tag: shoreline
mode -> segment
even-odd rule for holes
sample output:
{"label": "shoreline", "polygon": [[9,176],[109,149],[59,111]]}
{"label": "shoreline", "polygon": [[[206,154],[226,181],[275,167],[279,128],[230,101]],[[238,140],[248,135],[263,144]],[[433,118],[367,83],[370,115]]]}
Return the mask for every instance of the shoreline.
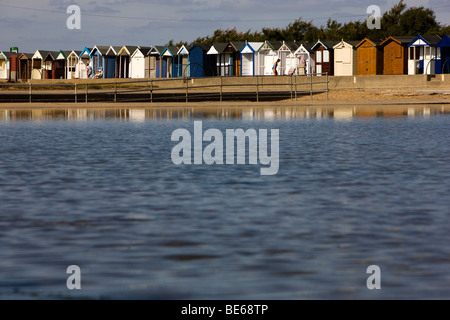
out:
{"label": "shoreline", "polygon": [[80,102],[25,102],[9,103],[11,102],[0,103],[0,109],[4,110],[7,109],[158,109],[165,108],[169,109],[186,108],[226,108],[269,107],[325,107],[353,106],[374,108],[375,107],[387,107],[419,105],[450,105],[450,89],[408,88],[402,89],[330,89],[327,101],[325,93],[313,94],[312,102],[310,95],[299,96],[296,100],[287,99],[274,101],[262,101],[258,102],[245,100],[239,101],[221,101],[183,102]]}

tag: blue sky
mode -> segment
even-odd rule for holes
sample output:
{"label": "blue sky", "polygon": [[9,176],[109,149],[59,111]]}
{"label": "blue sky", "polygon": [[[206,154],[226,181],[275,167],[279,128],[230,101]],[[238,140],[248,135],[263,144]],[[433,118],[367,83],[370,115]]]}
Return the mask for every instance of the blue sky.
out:
{"label": "blue sky", "polygon": [[[0,0],[0,50],[7,50],[12,46],[17,46],[23,52],[33,52],[37,49],[56,50],[79,50],[86,46],[91,47],[98,45],[138,45],[142,46],[163,45],[172,39],[176,42],[182,40],[190,42],[201,36],[210,35],[216,29],[236,28],[240,31],[259,31],[264,27],[283,27],[295,19],[301,17],[306,20],[312,20],[318,26],[325,24],[326,20],[331,17],[341,22],[352,20],[362,20],[367,17],[366,10],[369,5],[378,5],[383,13],[394,5],[398,0],[306,0],[302,1],[290,0],[277,1],[271,0],[142,0],[103,0],[99,1],[87,0]],[[444,24],[450,24],[450,4],[448,0],[405,0],[408,6],[422,6],[434,8],[438,21]],[[65,23],[70,15],[65,12],[70,4],[77,4],[81,9],[81,30],[68,30]]]}

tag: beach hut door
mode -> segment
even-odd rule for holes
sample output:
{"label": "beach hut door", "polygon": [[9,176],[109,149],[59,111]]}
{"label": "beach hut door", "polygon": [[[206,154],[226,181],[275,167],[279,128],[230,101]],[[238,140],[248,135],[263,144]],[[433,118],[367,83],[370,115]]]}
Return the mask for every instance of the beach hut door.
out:
{"label": "beach hut door", "polygon": [[280,64],[279,71],[279,75],[285,75],[286,73],[286,62],[287,52],[285,51],[281,51],[279,54],[279,58],[281,59]]}
{"label": "beach hut door", "polygon": [[242,55],[242,75],[245,76],[249,76],[253,75],[253,67],[252,54],[250,53],[245,53],[243,54]]}

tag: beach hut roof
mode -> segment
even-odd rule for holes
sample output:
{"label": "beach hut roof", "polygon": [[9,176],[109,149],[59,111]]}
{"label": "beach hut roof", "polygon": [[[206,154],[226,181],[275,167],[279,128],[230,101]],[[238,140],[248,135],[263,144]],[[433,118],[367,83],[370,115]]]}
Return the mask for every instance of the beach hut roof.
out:
{"label": "beach hut roof", "polygon": [[101,55],[105,55],[109,49],[111,47],[109,46],[96,46],[92,49],[91,53],[91,57],[92,55],[95,51],[98,51]]}
{"label": "beach hut roof", "polygon": [[213,43],[210,47],[208,51],[208,54],[220,54],[224,52],[227,47],[229,43]]}
{"label": "beach hut roof", "polygon": [[79,57],[82,58],[80,57],[86,53],[90,56],[92,49],[92,48],[85,47],[81,52]]}
{"label": "beach hut roof", "polygon": [[196,47],[198,47],[204,51],[206,52],[210,49],[211,45],[199,44],[194,44],[187,50],[190,51]]}
{"label": "beach hut roof", "polygon": [[77,51],[73,50],[71,52],[67,57],[68,58],[71,56],[75,55],[78,59],[81,53],[81,51]]}
{"label": "beach hut roof", "polygon": [[418,40],[422,40],[426,45],[431,46],[435,46],[441,39],[441,37],[437,35],[427,35],[423,36],[419,35],[413,39],[408,45],[409,46],[422,46],[422,44],[413,44]]}
{"label": "beach hut roof", "polygon": [[304,42],[300,42],[299,44],[298,42],[298,47],[295,52],[296,53],[297,53],[304,50],[310,53],[313,51],[311,49],[313,45],[312,43]]}
{"label": "beach hut roof", "polygon": [[49,51],[45,56],[41,56],[45,59],[43,60],[56,60],[56,58],[60,52],[54,51]]}
{"label": "beach hut roof", "polygon": [[39,49],[33,54],[33,58],[36,59],[38,58],[34,57],[39,55],[42,59],[45,59],[51,51],[49,50],[41,50]]}
{"label": "beach hut roof", "polygon": [[106,55],[117,55],[118,53],[122,48],[122,46],[110,46],[106,53]]}
{"label": "beach hut roof", "polygon": [[246,42],[234,41],[232,42],[230,42],[234,48],[238,51],[240,51],[246,46]]}
{"label": "beach hut roof", "polygon": [[366,42],[370,42],[373,46],[378,47],[382,45],[380,44],[384,41],[380,39],[373,39],[365,38],[359,42],[355,47],[357,48],[361,46],[362,44]]}
{"label": "beach hut roof", "polygon": [[185,55],[189,54],[189,52],[185,46],[186,45],[182,45],[179,49],[177,53],[177,55]]}
{"label": "beach hut roof", "polygon": [[31,59],[33,55],[33,53],[20,53],[19,58],[20,59]]}
{"label": "beach hut roof", "polygon": [[168,55],[173,56],[177,55],[177,53],[179,49],[178,47],[174,46],[166,46],[162,52],[161,51],[161,55]]}
{"label": "beach hut roof", "polygon": [[155,54],[159,55],[163,52],[166,47],[164,46],[152,46],[150,50],[148,51],[147,55]]}
{"label": "beach hut roof", "polygon": [[5,58],[9,59],[12,55],[20,55],[20,53],[16,53],[8,51],[2,51],[0,52]]}
{"label": "beach hut roof", "polygon": [[68,56],[69,54],[70,56],[71,51],[63,50],[61,50],[56,57],[57,60],[65,60]]}
{"label": "beach hut roof", "polygon": [[332,47],[335,49],[339,46],[345,44],[350,46],[356,49],[356,46],[362,41],[347,41],[341,40],[341,41],[337,43]]}
{"label": "beach hut roof", "polygon": [[436,45],[436,47],[450,47],[450,37],[449,35],[445,35]]}
{"label": "beach hut roof", "polygon": [[139,47],[132,53],[131,57],[133,57],[139,52],[140,52],[145,56],[146,56],[148,52],[151,48],[152,47]]}
{"label": "beach hut roof", "polygon": [[279,49],[280,50],[284,50],[282,51],[288,50],[293,52],[297,50],[299,46],[299,43],[294,41],[284,41]]}
{"label": "beach hut roof", "polygon": [[382,46],[384,46],[391,41],[397,42],[399,44],[404,45],[408,45],[414,38],[415,37],[405,36],[390,36],[381,43]]}
{"label": "beach hut roof", "polygon": [[321,45],[327,49],[331,49],[338,43],[340,42],[336,41],[323,41],[319,40],[312,46],[311,50],[315,50]]}
{"label": "beach hut roof", "polygon": [[275,51],[277,51],[283,44],[283,42],[279,41],[269,41],[267,39],[257,51],[259,51],[263,49],[269,49]]}
{"label": "beach hut roof", "polygon": [[119,51],[117,54],[118,55],[126,55],[130,56],[140,47],[138,46],[123,46]]}

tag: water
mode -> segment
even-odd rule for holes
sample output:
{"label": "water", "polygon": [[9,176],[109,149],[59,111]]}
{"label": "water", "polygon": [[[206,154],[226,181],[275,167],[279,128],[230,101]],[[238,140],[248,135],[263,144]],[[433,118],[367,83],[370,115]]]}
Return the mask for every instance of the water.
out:
{"label": "water", "polygon": [[[62,298],[125,299],[450,299],[450,116],[440,107],[406,106],[381,110],[268,108],[250,110],[237,108],[193,111],[189,109],[169,110],[0,110],[0,299],[57,299]],[[260,165],[174,166],[171,160],[171,133],[178,128],[193,130],[193,120],[202,120],[204,129],[280,129],[280,169],[276,176],[260,176]],[[381,290],[367,290],[367,270],[371,264],[381,267]],[[81,269],[81,290],[68,290],[66,268],[77,264]]]}

